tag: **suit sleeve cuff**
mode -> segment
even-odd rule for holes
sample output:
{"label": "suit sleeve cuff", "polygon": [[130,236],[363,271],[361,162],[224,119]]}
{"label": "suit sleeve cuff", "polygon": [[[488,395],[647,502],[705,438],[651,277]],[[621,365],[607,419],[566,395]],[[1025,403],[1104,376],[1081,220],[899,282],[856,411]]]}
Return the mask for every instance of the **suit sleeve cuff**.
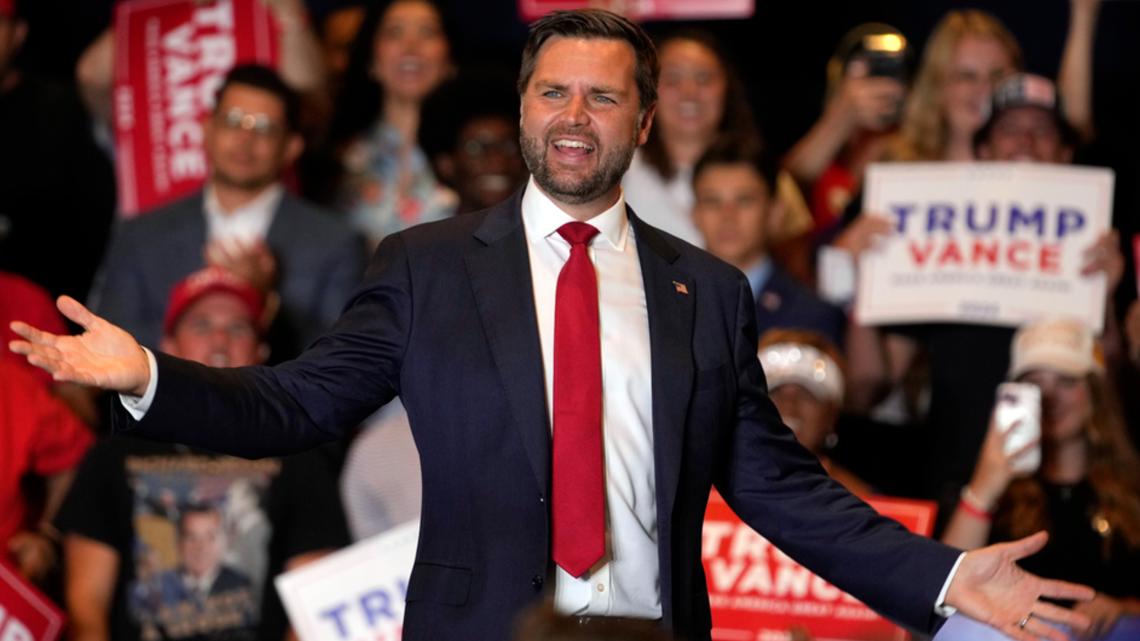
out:
{"label": "suit sleeve cuff", "polygon": [[935,613],[942,617],[948,618],[957,612],[956,608],[945,603],[949,588],[955,577],[961,563],[966,556],[966,552],[962,552],[958,557],[951,569],[947,577],[937,598],[934,608]]}
{"label": "suit sleeve cuff", "polygon": [[144,347],[143,349],[147,357],[149,372],[149,382],[142,397],[123,393],[119,393],[119,399],[122,405],[135,421],[141,421],[153,402],[156,393],[158,373],[156,360],[151,350]]}

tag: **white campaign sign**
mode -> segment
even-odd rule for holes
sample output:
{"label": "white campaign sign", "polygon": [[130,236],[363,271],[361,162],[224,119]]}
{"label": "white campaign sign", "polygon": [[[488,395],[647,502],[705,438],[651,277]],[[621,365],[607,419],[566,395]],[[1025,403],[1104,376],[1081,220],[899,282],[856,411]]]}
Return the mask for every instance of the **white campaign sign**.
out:
{"label": "white campaign sign", "polygon": [[860,261],[856,316],[862,323],[963,322],[1015,327],[1041,317],[1066,316],[1081,319],[1096,331],[1103,327],[1105,284],[1104,276],[1081,277],[1082,255],[1110,225],[1114,174],[1109,169],[1043,164],[985,162],[981,163],[903,163],[873,164],[867,172],[863,210],[885,216],[895,224],[895,234],[877,248],[865,252]]}
{"label": "white campaign sign", "polygon": [[419,528],[419,521],[413,521],[371,538],[356,543],[319,560],[278,576],[275,583],[293,627],[301,641],[397,641],[401,639],[406,590],[416,551]]}

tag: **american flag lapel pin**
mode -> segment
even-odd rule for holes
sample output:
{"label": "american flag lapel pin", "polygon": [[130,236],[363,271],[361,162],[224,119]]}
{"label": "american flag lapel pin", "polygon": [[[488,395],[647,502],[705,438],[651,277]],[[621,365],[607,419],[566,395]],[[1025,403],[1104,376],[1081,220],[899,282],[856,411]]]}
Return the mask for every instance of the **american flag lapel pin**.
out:
{"label": "american flag lapel pin", "polygon": [[674,280],[672,282],[677,293],[685,295],[689,295],[689,291],[686,284]]}

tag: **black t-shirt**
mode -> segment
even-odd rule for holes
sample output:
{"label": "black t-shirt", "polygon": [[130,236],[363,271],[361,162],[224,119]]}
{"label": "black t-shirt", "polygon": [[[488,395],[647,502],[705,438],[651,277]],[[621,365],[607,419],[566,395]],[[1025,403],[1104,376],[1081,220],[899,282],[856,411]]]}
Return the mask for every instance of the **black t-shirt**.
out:
{"label": "black t-shirt", "polygon": [[[1043,484],[1047,501],[1050,539],[1042,551],[1019,562],[1026,570],[1044,577],[1069,581],[1091,586],[1096,590],[1115,597],[1140,597],[1140,549],[1128,547],[1120,537],[1100,532],[1106,525],[1098,511],[1098,505],[1093,488],[1086,481],[1075,485],[1063,485]],[[1011,540],[1010,534],[995,526],[990,539],[995,542]]]}
{"label": "black t-shirt", "polygon": [[117,641],[164,639],[230,641],[257,639],[262,625],[272,623],[278,640],[285,629],[279,607],[269,621],[262,621],[265,604],[274,602],[272,582],[267,580],[289,557],[309,550],[337,547],[347,539],[344,526],[328,525],[324,516],[308,522],[296,517],[283,524],[273,523],[278,504],[317,512],[332,509],[343,523],[339,502],[331,509],[317,499],[317,492],[335,495],[336,482],[312,477],[308,497],[295,497],[275,483],[284,466],[280,459],[245,460],[181,446],[124,438],[113,438],[100,441],[88,454],[56,519],[58,529],[102,542],[117,551],[120,562],[109,622],[111,637]]}

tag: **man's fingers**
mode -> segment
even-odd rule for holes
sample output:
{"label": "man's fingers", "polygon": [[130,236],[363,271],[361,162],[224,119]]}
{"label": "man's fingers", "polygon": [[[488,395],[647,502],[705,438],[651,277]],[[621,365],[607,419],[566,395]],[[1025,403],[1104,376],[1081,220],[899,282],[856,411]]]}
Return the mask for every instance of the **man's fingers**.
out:
{"label": "man's fingers", "polygon": [[1034,617],[1025,626],[1024,631],[1030,633],[1034,639],[1044,638],[1050,641],[1070,641],[1070,638],[1064,631]]}
{"label": "man's fingers", "polygon": [[1092,588],[1083,585],[1056,580],[1050,580],[1040,579],[1041,583],[1039,591],[1041,596],[1043,596],[1058,600],[1089,601],[1095,596],[1095,592]]}
{"label": "man's fingers", "polygon": [[1083,614],[1067,608],[1062,607],[1046,602],[1039,602],[1033,606],[1034,616],[1041,618],[1054,623],[1064,625],[1079,631],[1084,630],[1090,626],[1091,622],[1090,618]]}
{"label": "man's fingers", "polygon": [[85,329],[89,329],[101,319],[90,311],[78,301],[69,296],[60,296],[57,302],[57,306],[60,312],[67,318]]}
{"label": "man's fingers", "polygon": [[1044,531],[1040,531],[1032,535],[1006,544],[1005,545],[1015,561],[1032,555],[1039,551],[1044,547],[1048,540],[1048,534]]}

